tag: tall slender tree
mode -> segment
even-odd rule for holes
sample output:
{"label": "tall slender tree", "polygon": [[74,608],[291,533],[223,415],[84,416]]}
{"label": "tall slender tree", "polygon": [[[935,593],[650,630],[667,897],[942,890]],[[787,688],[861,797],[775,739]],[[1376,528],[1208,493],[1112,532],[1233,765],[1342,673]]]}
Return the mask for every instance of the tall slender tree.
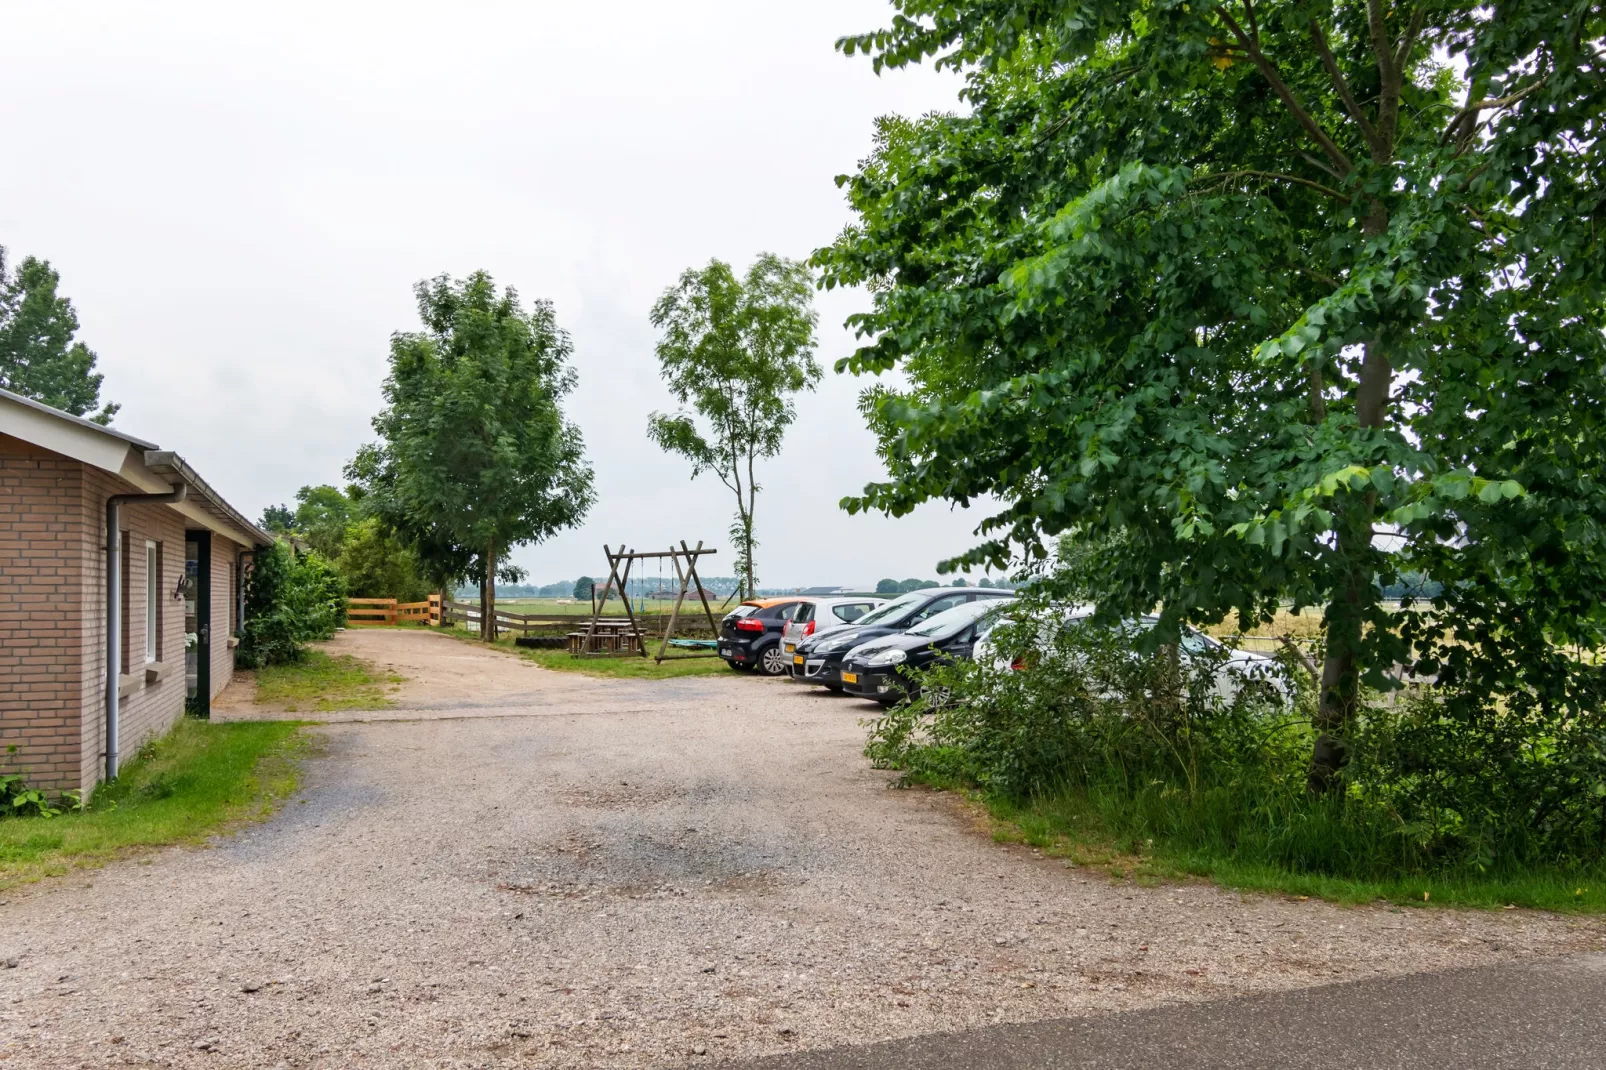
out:
{"label": "tall slender tree", "polygon": [[490,275],[478,271],[461,281],[443,275],[414,287],[424,330],[394,334],[384,394],[388,405],[373,421],[382,442],[360,453],[348,472],[379,498],[378,509],[411,544],[431,578],[477,574],[481,582],[481,635],[488,640],[495,636],[495,586],[498,575],[512,574],[503,557],[511,547],[543,540],[583,519],[593,500],[592,477],[579,430],[564,416],[562,401],[575,385],[569,336],[558,326],[551,303],[537,300],[527,313],[512,288],[499,293]]}
{"label": "tall slender tree", "polygon": [[778,455],[786,430],[795,419],[794,395],[817,384],[822,372],[814,357],[816,316],[812,309],[812,277],[804,264],[765,253],[740,280],[728,264],[716,259],[700,270],[688,269],[654,306],[650,321],[664,332],[656,350],[664,380],[681,409],[673,414],[652,413],[648,427],[649,438],[662,448],[690,459],[694,476],[711,470],[734,495],[738,509],[730,533],[737,552],[737,574],[748,597],[757,589],[755,518],[758,491],[756,461]]}
{"label": "tall slender tree", "polygon": [[6,269],[6,250],[0,246],[0,387],[78,416],[90,414],[89,419],[107,425],[120,407],[111,403],[101,404],[99,394],[104,375],[95,372],[96,354],[74,338],[80,322],[70,300],[58,293],[59,275],[47,262],[28,256],[12,272]]}

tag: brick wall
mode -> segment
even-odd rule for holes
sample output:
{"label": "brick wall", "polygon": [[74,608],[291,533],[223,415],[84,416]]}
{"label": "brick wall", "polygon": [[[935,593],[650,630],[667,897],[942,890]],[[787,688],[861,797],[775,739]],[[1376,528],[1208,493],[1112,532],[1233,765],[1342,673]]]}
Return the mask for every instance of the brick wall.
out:
{"label": "brick wall", "polygon": [[[53,790],[90,790],[103,776],[105,755],[105,503],[108,495],[138,492],[134,487],[109,473],[0,434],[0,770],[24,772],[30,784]],[[122,763],[132,760],[143,742],[168,730],[183,715],[186,697],[184,602],[173,597],[184,573],[186,517],[168,505],[123,505],[118,538],[125,536],[123,669],[136,679],[119,704],[119,750]],[[245,547],[214,533],[211,572],[211,693],[214,698],[232,679],[233,652],[227,641],[234,628],[236,554]],[[165,666],[158,680],[147,679],[147,542],[159,544],[157,664]]]}
{"label": "brick wall", "polygon": [[[137,677],[133,688],[119,702],[119,751],[122,764],[132,760],[142,742],[166,731],[183,715],[185,698],[183,601],[171,598],[182,576],[185,557],[185,519],[167,505],[122,505],[119,522],[130,551],[122,562],[128,596],[123,648],[127,651],[127,671]],[[87,788],[103,777],[105,752],[103,630],[105,577],[104,543],[101,536],[106,499],[110,494],[135,492],[130,485],[96,469],[84,469],[81,505],[84,529],[94,533],[84,544],[83,573],[85,618],[83,632],[94,641],[86,644],[81,670],[85,712],[82,724],[80,779]],[[158,660],[167,668],[159,681],[146,682],[146,642],[147,540],[159,543],[161,561]]]}
{"label": "brick wall", "polygon": [[0,770],[24,772],[30,782],[57,790],[81,787],[79,732],[83,703],[81,667],[86,647],[94,647],[93,637],[86,635],[81,602],[85,533],[78,504],[83,496],[83,465],[0,434]]}

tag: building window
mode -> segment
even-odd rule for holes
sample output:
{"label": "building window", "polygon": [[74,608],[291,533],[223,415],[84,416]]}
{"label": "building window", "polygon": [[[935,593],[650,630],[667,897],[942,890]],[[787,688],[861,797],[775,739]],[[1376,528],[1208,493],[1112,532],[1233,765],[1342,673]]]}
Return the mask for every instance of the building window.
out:
{"label": "building window", "polygon": [[146,628],[145,659],[147,663],[160,661],[161,605],[161,548],[158,542],[146,541]]}

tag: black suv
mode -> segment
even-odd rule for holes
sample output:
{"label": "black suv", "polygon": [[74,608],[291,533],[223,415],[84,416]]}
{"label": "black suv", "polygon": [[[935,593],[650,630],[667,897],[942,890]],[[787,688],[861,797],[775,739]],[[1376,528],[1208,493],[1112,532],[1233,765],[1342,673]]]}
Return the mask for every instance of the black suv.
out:
{"label": "black suv", "polygon": [[999,589],[969,587],[965,588],[929,588],[905,594],[849,624],[819,632],[799,643],[792,657],[791,670],[795,680],[824,686],[833,691],[842,691],[841,673],[843,657],[850,649],[876,638],[905,631],[938,614],[969,602],[1013,598],[1015,592]]}
{"label": "black suv", "polygon": [[734,669],[750,671],[756,670],[766,675],[780,675],[788,670],[787,658],[781,647],[782,635],[787,624],[807,602],[799,599],[776,598],[744,602],[723,618],[718,639],[718,654]]}

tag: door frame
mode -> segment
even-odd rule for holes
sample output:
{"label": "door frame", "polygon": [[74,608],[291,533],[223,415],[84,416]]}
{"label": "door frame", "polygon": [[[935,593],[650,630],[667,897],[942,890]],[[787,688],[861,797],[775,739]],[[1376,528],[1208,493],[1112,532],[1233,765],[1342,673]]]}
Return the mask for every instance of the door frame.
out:
{"label": "door frame", "polygon": [[196,578],[196,693],[189,712],[204,719],[210,717],[210,655],[212,618],[211,531],[203,529],[186,529],[185,540],[195,542],[197,567]]}

